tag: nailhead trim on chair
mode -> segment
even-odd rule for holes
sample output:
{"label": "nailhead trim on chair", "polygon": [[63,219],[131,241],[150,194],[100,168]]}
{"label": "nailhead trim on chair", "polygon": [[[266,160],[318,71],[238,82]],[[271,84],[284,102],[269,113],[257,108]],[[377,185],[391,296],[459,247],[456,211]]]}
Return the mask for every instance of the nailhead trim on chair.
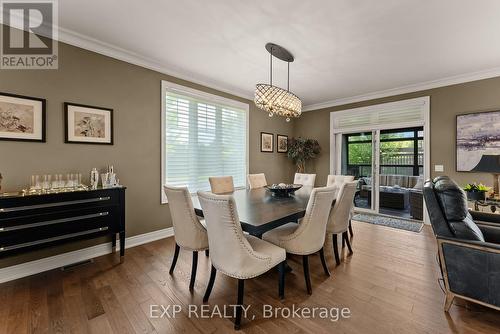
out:
{"label": "nailhead trim on chair", "polygon": [[[257,259],[266,261],[267,269],[257,274],[250,276],[241,276],[233,273],[229,273],[225,271],[220,269],[212,263],[216,269],[226,275],[234,278],[243,279],[249,279],[260,275],[267,272],[275,266],[271,266],[271,256],[263,257],[257,255],[252,248],[249,249],[242,239],[235,225],[233,223],[232,229],[243,248],[247,250],[249,254]],[[233,203],[233,200],[229,200],[229,206],[232,222],[236,221],[236,218],[234,214],[235,210]],[[210,201],[222,203],[226,203],[226,201],[212,198],[208,198]]]}

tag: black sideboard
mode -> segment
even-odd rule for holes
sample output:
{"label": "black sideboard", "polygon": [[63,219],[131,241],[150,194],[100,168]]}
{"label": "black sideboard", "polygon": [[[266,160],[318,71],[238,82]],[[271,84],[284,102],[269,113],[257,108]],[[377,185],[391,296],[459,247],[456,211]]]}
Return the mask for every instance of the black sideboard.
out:
{"label": "black sideboard", "polygon": [[2,257],[73,241],[95,238],[100,236],[111,235],[114,252],[116,245],[116,235],[119,234],[120,248],[120,260],[123,260],[125,245],[125,187],[116,188],[100,189],[36,195],[0,195],[0,257]]}

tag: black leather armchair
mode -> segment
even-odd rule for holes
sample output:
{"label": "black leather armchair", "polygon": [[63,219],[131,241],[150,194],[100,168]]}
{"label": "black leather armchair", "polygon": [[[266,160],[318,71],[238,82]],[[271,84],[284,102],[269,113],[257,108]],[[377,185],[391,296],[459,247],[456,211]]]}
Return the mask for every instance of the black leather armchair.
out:
{"label": "black leather armchair", "polygon": [[437,239],[440,265],[446,291],[444,310],[447,312],[451,306],[454,298],[457,297],[500,310],[500,220],[497,215],[479,214],[471,215],[468,209],[466,196],[463,190],[450,178],[442,176],[425,182],[423,193],[433,230]]}

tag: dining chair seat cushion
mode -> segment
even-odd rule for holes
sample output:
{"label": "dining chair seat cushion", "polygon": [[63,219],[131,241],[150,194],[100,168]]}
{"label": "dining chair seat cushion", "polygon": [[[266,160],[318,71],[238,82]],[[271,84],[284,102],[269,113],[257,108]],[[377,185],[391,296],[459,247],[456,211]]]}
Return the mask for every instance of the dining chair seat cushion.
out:
{"label": "dining chair seat cushion", "polygon": [[[271,257],[269,264],[269,266],[273,267],[277,265],[286,259],[286,250],[273,244],[251,235],[245,235],[247,240],[255,252],[264,254]],[[264,271],[263,272],[267,271],[267,269]]]}
{"label": "dining chair seat cushion", "polygon": [[313,253],[319,250],[319,249],[308,247],[308,245],[299,241],[300,239],[296,238],[295,233],[299,227],[300,221],[299,224],[295,223],[289,223],[276,228],[269,231],[263,234],[262,238],[266,241],[280,247],[284,248],[288,254],[289,253],[299,255],[308,255]]}

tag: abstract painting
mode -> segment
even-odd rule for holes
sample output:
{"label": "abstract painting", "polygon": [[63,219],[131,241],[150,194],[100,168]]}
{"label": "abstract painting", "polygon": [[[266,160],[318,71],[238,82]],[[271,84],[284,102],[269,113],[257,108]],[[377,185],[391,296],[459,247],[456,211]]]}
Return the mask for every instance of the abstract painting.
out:
{"label": "abstract painting", "polygon": [[45,107],[46,103],[44,99],[35,98],[24,96],[10,94],[0,93],[0,140],[32,141],[45,141]]}
{"label": "abstract painting", "polygon": [[261,132],[261,152],[272,152],[274,151],[273,146],[273,141],[274,135],[270,133]]}
{"label": "abstract painting", "polygon": [[457,159],[456,157],[457,171],[472,171],[478,164],[483,156],[496,156],[500,155],[500,111],[486,112],[458,115],[456,121],[457,126],[456,141]]}
{"label": "abstract painting", "polygon": [[65,103],[65,116],[66,130],[65,129],[66,138],[65,139],[66,143],[78,143],[101,144],[113,144],[113,110],[108,108],[104,108],[84,105],[71,103]]}
{"label": "abstract painting", "polygon": [[287,153],[288,151],[288,136],[278,134],[277,137],[277,152],[280,153]]}

